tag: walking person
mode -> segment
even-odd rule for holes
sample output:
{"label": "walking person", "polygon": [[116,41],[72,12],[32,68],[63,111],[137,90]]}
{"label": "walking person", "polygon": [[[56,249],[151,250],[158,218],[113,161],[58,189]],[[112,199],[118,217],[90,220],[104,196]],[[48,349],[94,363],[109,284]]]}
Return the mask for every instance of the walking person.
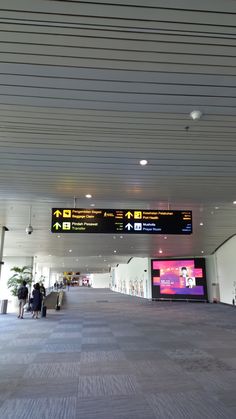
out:
{"label": "walking person", "polygon": [[43,299],[46,295],[46,290],[43,284],[44,283],[39,284],[40,286],[40,291]]}
{"label": "walking person", "polygon": [[18,318],[19,318],[23,319],[24,309],[24,307],[26,303],[28,295],[28,289],[26,285],[27,284],[26,281],[23,281],[21,286],[19,288],[17,293],[19,304],[19,309]]}
{"label": "walking person", "polygon": [[38,314],[41,310],[42,300],[42,295],[40,291],[40,287],[39,283],[35,283],[37,284],[34,284],[34,289],[32,293],[33,299],[32,305],[33,311],[33,313],[32,318],[39,319]]}

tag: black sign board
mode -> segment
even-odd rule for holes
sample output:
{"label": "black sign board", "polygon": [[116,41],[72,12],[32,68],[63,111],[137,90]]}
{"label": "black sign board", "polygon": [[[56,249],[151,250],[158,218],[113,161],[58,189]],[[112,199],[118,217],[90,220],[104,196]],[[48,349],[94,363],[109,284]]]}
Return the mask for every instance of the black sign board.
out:
{"label": "black sign board", "polygon": [[151,210],[115,209],[91,209],[69,208],[52,208],[52,222],[51,231],[54,233],[84,233],[139,234],[174,234],[187,235],[192,233],[192,211]]}

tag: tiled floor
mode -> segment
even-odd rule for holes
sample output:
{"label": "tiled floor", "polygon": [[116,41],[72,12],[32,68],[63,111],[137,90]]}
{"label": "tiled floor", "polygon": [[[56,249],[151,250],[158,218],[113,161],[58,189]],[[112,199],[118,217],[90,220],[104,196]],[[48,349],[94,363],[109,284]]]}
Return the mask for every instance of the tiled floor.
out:
{"label": "tiled floor", "polygon": [[7,419],[186,419],[236,419],[236,315],[235,308],[221,305],[159,302],[155,303],[103,290],[80,288],[67,291],[66,303],[62,311],[49,311],[46,319],[34,320],[27,313],[24,320],[17,319],[14,314],[0,315],[0,419]]}

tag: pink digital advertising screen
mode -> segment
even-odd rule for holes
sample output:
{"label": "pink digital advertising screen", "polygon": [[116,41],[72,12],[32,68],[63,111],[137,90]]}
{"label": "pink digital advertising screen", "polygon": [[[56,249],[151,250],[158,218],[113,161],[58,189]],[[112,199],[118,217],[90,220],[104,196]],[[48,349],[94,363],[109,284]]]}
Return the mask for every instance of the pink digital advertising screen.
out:
{"label": "pink digital advertising screen", "polygon": [[152,260],[152,286],[155,294],[157,294],[160,298],[164,296],[183,296],[189,297],[193,296],[206,297],[205,265],[203,257],[198,259],[164,260]]}

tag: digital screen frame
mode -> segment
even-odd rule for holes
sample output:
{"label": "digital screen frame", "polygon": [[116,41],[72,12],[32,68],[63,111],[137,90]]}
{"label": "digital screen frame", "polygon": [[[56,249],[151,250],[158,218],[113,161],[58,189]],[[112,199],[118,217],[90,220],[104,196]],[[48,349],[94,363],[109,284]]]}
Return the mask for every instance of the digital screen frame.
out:
{"label": "digital screen frame", "polygon": [[204,258],[179,258],[177,259],[152,259],[151,262],[152,290],[152,299],[163,300],[169,300],[208,301],[206,277],[205,260]]}

